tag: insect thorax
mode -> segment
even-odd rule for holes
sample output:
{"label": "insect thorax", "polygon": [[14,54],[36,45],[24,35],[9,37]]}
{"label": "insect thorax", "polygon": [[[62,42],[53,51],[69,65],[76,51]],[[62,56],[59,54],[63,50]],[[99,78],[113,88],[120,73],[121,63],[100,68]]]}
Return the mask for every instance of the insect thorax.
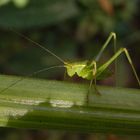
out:
{"label": "insect thorax", "polygon": [[82,77],[84,79],[88,79],[89,80],[93,78],[93,75],[94,67],[93,63],[89,62],[91,61],[79,61],[81,62],[77,62],[71,63],[67,62],[65,65],[67,72],[68,76],[73,77],[71,76],[78,75],[80,77]]}

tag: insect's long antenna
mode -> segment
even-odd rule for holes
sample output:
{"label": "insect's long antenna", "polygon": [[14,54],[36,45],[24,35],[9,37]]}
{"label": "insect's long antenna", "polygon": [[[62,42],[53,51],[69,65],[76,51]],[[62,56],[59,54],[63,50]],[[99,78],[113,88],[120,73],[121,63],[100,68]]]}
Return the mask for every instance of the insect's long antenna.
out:
{"label": "insect's long antenna", "polygon": [[[47,68],[46,68],[36,71],[33,73],[27,76],[28,77],[30,77],[37,74],[51,69],[56,68],[61,68],[66,66],[62,65],[56,65],[58,66],[54,66]],[[5,88],[0,91],[0,93],[2,93],[6,91],[8,89],[12,87],[18,83],[24,80],[26,78],[24,77],[23,77],[19,79],[14,82]]]}
{"label": "insect's long antenna", "polygon": [[36,42],[24,35],[18,32],[11,28],[8,29],[11,30],[13,32],[14,32],[25,39],[31,42],[37,46],[44,50],[55,57],[59,60],[64,64],[67,63],[55,54],[40,44]]}

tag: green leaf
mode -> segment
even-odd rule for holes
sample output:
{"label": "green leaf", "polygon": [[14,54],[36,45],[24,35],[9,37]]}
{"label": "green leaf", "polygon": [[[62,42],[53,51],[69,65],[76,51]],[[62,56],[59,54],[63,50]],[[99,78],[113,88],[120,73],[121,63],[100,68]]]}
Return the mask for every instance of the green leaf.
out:
{"label": "green leaf", "polygon": [[[94,93],[94,89],[90,96],[88,105],[86,98],[88,85],[76,84],[57,81],[45,80],[25,79],[14,86],[10,88],[4,92],[0,93],[0,126],[4,127],[23,128],[30,128],[39,129],[46,128],[78,131],[83,132],[101,132],[110,133],[133,134],[140,134],[140,90],[138,89],[117,88],[111,87],[98,86],[101,96]],[[4,89],[10,84],[19,79],[19,77],[0,75],[0,90]]]}
{"label": "green leaf", "polygon": [[[39,27],[48,25],[57,24],[64,21],[69,18],[74,17],[79,13],[79,11],[75,4],[75,1],[73,0],[58,0],[60,1],[54,0],[50,0],[52,1],[46,0],[41,0],[37,1],[31,0],[22,8],[21,6],[16,7],[11,3],[8,4],[0,7],[0,26],[6,28],[10,27],[17,28],[22,28]],[[17,5],[22,4],[16,2]]]}

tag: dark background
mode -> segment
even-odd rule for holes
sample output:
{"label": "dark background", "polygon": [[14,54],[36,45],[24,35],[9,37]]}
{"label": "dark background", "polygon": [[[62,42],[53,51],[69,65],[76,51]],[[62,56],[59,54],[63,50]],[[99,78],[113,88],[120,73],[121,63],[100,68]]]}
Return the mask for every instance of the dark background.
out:
{"label": "dark background", "polygon": [[[32,0],[11,0],[7,1],[1,0],[0,3],[0,70],[1,74],[25,76],[43,68],[62,64],[61,62],[27,40],[13,32],[9,29],[12,29],[21,33],[30,38],[36,42],[41,44],[53,52],[64,60],[73,62],[87,59],[92,60],[98,53],[103,44],[111,32],[114,31],[117,35],[117,48],[126,47],[131,55],[133,62],[138,73],[140,76],[140,65],[139,61],[140,57],[140,11],[139,13],[140,4],[139,0],[97,0],[42,0],[38,1]],[[12,140],[25,139],[29,140],[36,139],[34,140],[44,139],[48,140],[71,139],[90,140],[107,139],[112,140],[123,139],[139,139],[138,137],[130,136],[132,137],[123,136],[91,134],[87,135],[86,134],[80,135],[71,133],[52,131],[34,131],[3,129],[2,127],[1,132],[0,139]],[[128,63],[124,55],[118,60],[118,73],[114,73],[114,65],[108,69],[112,73],[111,77],[98,82],[98,84],[109,85],[114,85],[115,81],[115,75],[117,75],[117,80],[118,86],[138,88],[137,82]],[[44,72],[34,76],[34,77],[61,80],[63,80],[64,74],[64,69],[57,68],[53,70]],[[111,42],[109,46],[103,54],[100,63],[101,64],[109,59],[113,53],[113,42]],[[88,82],[76,77],[74,78],[67,78],[68,81],[73,82]]]}

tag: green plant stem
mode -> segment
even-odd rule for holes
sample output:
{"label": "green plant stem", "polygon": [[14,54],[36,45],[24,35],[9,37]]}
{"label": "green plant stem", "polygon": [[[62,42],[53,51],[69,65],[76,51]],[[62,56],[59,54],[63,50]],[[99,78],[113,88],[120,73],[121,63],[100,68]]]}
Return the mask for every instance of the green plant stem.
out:
{"label": "green plant stem", "polygon": [[[14,86],[10,88],[4,92],[0,93],[0,127],[26,128],[41,129],[46,128],[78,131],[81,132],[99,132],[110,133],[133,134],[140,134],[140,90],[138,89],[119,88],[98,86],[101,96],[94,93],[94,89],[90,94],[89,103],[86,101],[88,85],[76,84],[64,82],[48,80],[25,79]],[[6,87],[10,84],[19,79],[19,77],[0,75],[0,91]]]}

